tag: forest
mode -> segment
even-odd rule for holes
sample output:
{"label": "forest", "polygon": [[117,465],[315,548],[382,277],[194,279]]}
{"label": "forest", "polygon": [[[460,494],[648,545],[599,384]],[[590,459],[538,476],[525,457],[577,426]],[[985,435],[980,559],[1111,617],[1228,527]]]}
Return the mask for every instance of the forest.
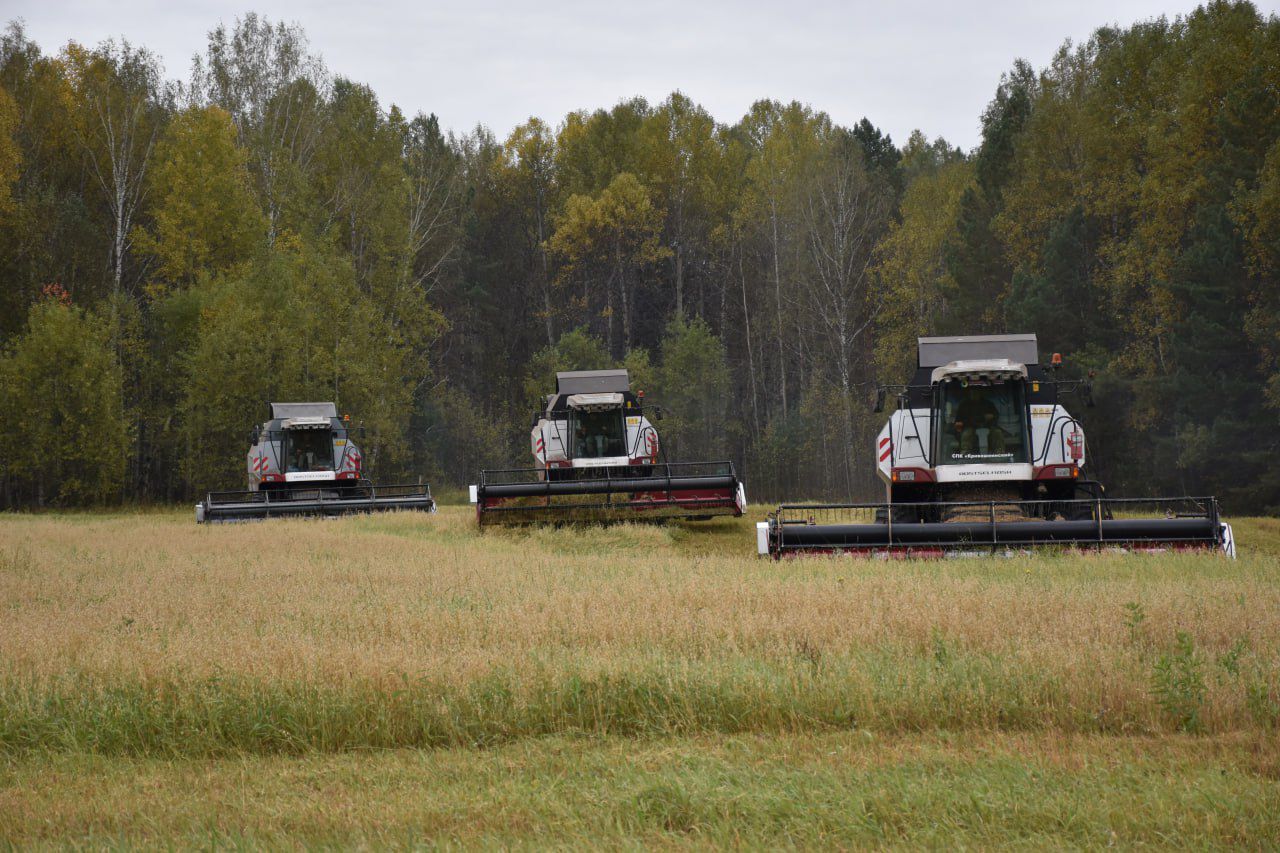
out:
{"label": "forest", "polygon": [[149,50],[123,40],[42,51],[15,21],[0,36],[0,404],[6,416],[0,467],[0,508],[170,503],[243,483],[248,433],[272,400],[333,400],[364,427],[367,466],[381,483],[426,479],[441,490],[471,483],[481,468],[529,465],[529,420],[557,370],[629,366],[634,386],[664,408],[663,439],[671,460],[733,459],[753,500],[878,497],[871,443],[885,416],[871,411],[877,385],[910,379],[916,335],[1037,332],[1042,353],[1062,352],[1065,377],[1094,373],[1095,408],[1081,412],[1095,475],[1117,496],[1219,494],[1228,511],[1280,512],[1280,505],[1280,98],[1280,20],[1247,3],[1212,2],[1183,17],[1098,29],[1084,44],[1065,43],[1043,68],[1013,57],[980,118],[981,144],[967,152],[921,130],[895,142],[869,117],[845,128],[814,105],[760,100],[733,124],[720,123],[685,92],[526,121],[501,137],[488,127],[449,131],[431,114],[408,115],[323,63],[301,28],[251,14],[214,28],[184,79],[172,79]]}

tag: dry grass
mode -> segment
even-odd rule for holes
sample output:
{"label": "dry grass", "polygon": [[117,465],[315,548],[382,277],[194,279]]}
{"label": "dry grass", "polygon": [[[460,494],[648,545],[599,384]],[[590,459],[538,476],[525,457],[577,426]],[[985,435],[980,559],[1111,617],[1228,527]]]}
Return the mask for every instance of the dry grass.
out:
{"label": "dry grass", "polygon": [[1273,846],[1277,839],[1280,699],[1280,522],[1252,519],[1237,526],[1243,557],[1234,563],[1214,556],[1074,556],[893,563],[836,558],[774,562],[754,557],[751,523],[478,533],[466,508],[441,513],[201,527],[180,513],[0,517],[0,844],[111,846],[746,846]]}
{"label": "dry grass", "polygon": [[[1204,555],[1073,556],[907,563],[862,562],[844,558],[773,562],[753,557],[750,523],[724,521],[690,528],[646,526],[477,533],[467,509],[446,507],[438,516],[403,515],[197,527],[184,515],[0,517],[0,749],[58,745],[107,751],[216,753],[223,749],[296,750],[487,742],[582,729],[616,733],[779,730],[860,726],[891,730],[957,728],[1159,732],[1180,726],[1211,731],[1266,730],[1275,725],[1280,644],[1280,567],[1270,554],[1248,553],[1250,525],[1239,531],[1246,555],[1236,563]],[[1174,661],[1162,688],[1156,685],[1161,659]],[[1271,543],[1270,522],[1259,522],[1257,539]],[[1196,706],[1188,718],[1170,693]],[[1193,643],[1177,657],[1178,631]]]}

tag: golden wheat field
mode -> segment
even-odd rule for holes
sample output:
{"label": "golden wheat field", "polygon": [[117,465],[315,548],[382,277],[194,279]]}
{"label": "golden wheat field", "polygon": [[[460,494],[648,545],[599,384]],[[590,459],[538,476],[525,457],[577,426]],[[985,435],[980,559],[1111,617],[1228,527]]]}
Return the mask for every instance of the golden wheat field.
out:
{"label": "golden wheat field", "polygon": [[1280,711],[1280,522],[1239,521],[1240,560],[1203,555],[1071,555],[913,562],[755,558],[749,520],[685,525],[478,531],[468,508],[442,507],[441,512],[197,527],[187,512],[0,516],[0,839],[16,844],[360,844],[845,846],[949,843],[1105,846],[1112,843],[1269,845],[1279,841]]}

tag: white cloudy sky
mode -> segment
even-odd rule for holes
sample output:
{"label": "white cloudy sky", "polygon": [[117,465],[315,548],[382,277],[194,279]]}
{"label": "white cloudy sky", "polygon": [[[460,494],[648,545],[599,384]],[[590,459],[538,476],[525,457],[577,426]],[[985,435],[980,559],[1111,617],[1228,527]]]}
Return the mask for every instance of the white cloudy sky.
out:
{"label": "white cloudy sky", "polygon": [[[678,88],[705,106],[719,121],[735,121],[759,97],[804,101],[849,124],[866,115],[900,143],[914,127],[968,148],[978,142],[978,116],[1004,71],[1017,56],[1043,67],[1064,39],[1083,40],[1098,26],[1187,13],[1195,0],[1064,0],[1060,2],[856,2],[650,0],[628,3],[546,0],[517,4],[482,0],[361,3],[350,0],[258,0],[242,8],[224,3],[145,0],[1,0],[0,18],[23,18],[29,36],[51,53],[71,39],[89,45],[120,35],[159,54],[170,77],[187,78],[192,55],[202,49],[208,29],[248,11],[302,24],[331,71],[371,85],[385,104],[396,103],[406,112],[435,112],[446,127],[462,131],[483,122],[500,136],[532,114],[556,122],[572,109],[606,107],[637,93],[655,101]],[[1259,8],[1274,13],[1276,3],[1262,1]]]}

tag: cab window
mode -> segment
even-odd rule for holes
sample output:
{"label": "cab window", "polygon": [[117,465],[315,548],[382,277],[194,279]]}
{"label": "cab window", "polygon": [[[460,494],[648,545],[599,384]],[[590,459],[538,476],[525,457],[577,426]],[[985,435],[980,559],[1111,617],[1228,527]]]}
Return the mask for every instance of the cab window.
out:
{"label": "cab window", "polygon": [[1029,444],[1026,433],[1024,388],[1022,382],[1008,382],[985,384],[952,380],[943,382],[939,390],[940,416],[938,420],[938,464],[992,464],[1029,461]]}
{"label": "cab window", "polygon": [[626,455],[625,434],[622,411],[616,410],[598,412],[580,411],[574,412],[572,419],[572,437],[573,447],[571,455],[575,458],[589,458],[620,457]]}
{"label": "cab window", "polygon": [[296,472],[324,471],[333,469],[334,452],[331,431],[322,429],[311,430],[290,430],[286,432],[286,472]]}

